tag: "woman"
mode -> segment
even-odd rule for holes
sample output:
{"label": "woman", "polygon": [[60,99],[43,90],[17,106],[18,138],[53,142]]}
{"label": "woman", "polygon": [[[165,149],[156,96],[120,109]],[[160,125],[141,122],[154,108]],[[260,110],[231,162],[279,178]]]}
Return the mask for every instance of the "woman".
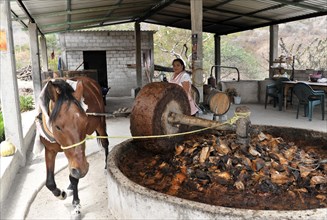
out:
{"label": "woman", "polygon": [[170,83],[174,83],[179,85],[183,87],[186,92],[187,93],[191,109],[191,115],[195,116],[196,112],[197,114],[198,109],[192,97],[191,93],[191,89],[192,85],[191,82],[191,77],[185,70],[185,65],[182,59],[174,59],[172,63],[173,67],[174,73],[173,77],[169,80]]}

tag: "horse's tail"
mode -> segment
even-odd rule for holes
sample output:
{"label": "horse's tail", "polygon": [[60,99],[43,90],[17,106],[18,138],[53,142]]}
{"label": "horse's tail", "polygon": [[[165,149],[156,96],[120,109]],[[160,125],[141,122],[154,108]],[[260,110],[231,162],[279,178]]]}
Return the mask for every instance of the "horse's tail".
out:
{"label": "horse's tail", "polygon": [[[105,152],[105,169],[107,169],[107,162],[109,151],[109,142],[107,133],[106,128],[106,121],[104,116],[102,116],[100,120],[101,125],[101,129],[99,130],[97,128],[96,133],[98,137],[100,135],[105,137],[97,138],[97,140],[98,144],[102,146],[104,148]],[[99,132],[99,131],[102,133],[101,135]]]}
{"label": "horse's tail", "polygon": [[[106,130],[106,121],[105,116],[98,116],[101,118],[100,121],[101,124],[104,131],[104,134],[100,134],[98,131],[97,129],[96,131],[96,135],[99,136],[108,136]],[[106,142],[100,141],[105,138],[97,138],[97,140],[98,144],[105,148],[109,147],[108,146],[104,146],[106,145],[108,144],[103,145],[105,144],[104,143]],[[105,139],[108,141],[108,138]]]}

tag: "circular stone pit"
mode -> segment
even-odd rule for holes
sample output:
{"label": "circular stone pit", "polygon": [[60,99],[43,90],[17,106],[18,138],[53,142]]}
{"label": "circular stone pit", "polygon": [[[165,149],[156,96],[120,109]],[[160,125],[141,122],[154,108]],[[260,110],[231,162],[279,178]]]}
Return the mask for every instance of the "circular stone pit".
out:
{"label": "circular stone pit", "polygon": [[[131,139],[124,142],[114,147],[108,158],[108,173],[107,177],[108,187],[108,208],[115,218],[120,219],[211,219],[287,219],[322,219],[326,218],[327,208],[322,208],[296,211],[264,210],[257,210],[234,208],[210,205],[185,199],[180,198],[155,191],[142,186],[128,179],[119,169],[120,158],[124,155],[131,149],[136,147]],[[309,142],[313,144],[318,143],[327,143],[327,138],[326,133],[309,130],[269,126],[256,126],[274,135],[284,134],[283,135],[295,137],[301,134],[301,139]]]}

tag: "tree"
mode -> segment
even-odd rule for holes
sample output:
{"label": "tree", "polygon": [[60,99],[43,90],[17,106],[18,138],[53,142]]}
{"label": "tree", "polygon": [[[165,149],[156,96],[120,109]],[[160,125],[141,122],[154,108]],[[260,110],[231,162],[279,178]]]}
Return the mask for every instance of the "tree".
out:
{"label": "tree", "polygon": [[47,34],[46,36],[47,48],[47,52],[49,69],[53,70],[54,71],[58,71],[58,60],[61,53],[61,49],[59,44],[58,35],[59,34]]}
{"label": "tree", "polygon": [[292,43],[286,44],[282,38],[280,38],[280,45],[282,53],[288,55],[293,55],[295,58],[295,65],[297,69],[309,69],[322,70],[327,69],[327,61],[326,63],[327,57],[326,53],[327,47],[327,38],[321,39],[315,38],[311,41],[307,43],[303,42],[293,41]]}

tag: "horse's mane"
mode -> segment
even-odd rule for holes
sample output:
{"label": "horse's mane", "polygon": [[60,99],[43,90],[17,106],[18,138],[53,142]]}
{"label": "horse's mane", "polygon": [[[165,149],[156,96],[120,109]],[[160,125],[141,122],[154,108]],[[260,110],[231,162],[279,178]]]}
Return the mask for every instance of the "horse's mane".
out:
{"label": "horse's mane", "polygon": [[[60,79],[58,80],[52,81],[53,86],[57,88],[58,92],[59,93],[58,98],[54,107],[52,110],[50,117],[50,123],[54,121],[57,117],[60,109],[63,103],[67,101],[68,101],[68,107],[69,107],[71,103],[75,103],[83,112],[84,110],[79,101],[73,96],[74,90],[66,81]],[[47,89],[47,92],[45,94],[45,98],[46,106],[48,106],[50,101],[50,97],[51,97]]]}

